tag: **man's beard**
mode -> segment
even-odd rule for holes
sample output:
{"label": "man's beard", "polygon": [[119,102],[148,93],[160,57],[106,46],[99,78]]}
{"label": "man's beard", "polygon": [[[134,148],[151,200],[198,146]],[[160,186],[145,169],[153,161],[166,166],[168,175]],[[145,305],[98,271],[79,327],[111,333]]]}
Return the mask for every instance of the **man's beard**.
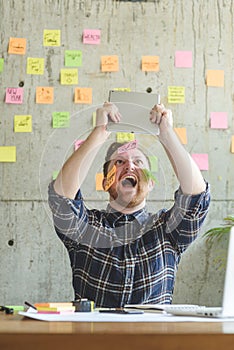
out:
{"label": "man's beard", "polygon": [[122,193],[122,191],[119,191],[119,194],[115,187],[112,186],[109,190],[109,193],[111,198],[111,202],[115,201],[117,204],[124,208],[133,208],[137,206],[143,202],[146,196],[147,192],[147,184],[145,183],[144,182],[143,186],[138,184],[137,192],[136,193],[132,195],[132,194],[127,195],[126,193]]}

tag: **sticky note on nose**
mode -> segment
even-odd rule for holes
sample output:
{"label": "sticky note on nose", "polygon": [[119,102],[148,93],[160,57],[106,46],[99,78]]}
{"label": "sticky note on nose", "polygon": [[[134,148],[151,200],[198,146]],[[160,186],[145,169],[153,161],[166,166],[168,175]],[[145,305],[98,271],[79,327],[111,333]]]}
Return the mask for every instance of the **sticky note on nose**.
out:
{"label": "sticky note on nose", "polygon": [[104,190],[107,191],[111,186],[114,182],[115,180],[116,170],[116,166],[114,165],[108,173],[107,176],[105,185]]}

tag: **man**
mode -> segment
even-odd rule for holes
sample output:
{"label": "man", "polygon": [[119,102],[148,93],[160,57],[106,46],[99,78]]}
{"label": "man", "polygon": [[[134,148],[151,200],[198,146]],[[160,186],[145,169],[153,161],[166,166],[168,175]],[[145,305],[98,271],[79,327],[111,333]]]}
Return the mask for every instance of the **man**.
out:
{"label": "man", "polygon": [[177,266],[182,253],[196,237],[207,213],[210,201],[209,186],[204,180],[198,168],[179,141],[173,129],[171,111],[166,109],[163,105],[157,105],[152,108],[150,115],[153,130],[156,124],[160,130],[159,139],[165,149],[179,182],[180,186],[175,195],[175,201],[173,206],[170,210],[163,209],[156,213],[148,213],[146,209],[146,197],[153,188],[154,182],[150,172],[150,165],[146,155],[137,147],[130,149],[125,149],[123,145],[114,144],[108,149],[104,171],[103,187],[109,194],[110,201],[106,210],[89,209],[85,206],[80,190],[82,184],[98,151],[110,134],[107,130],[108,119],[118,123],[121,117],[116,106],[105,102],[102,108],[98,108],[96,112],[97,124],[84,143],[78,148],[64,164],[55,182],[51,183],[49,187],[49,202],[53,215],[56,232],[68,250],[73,274],[73,286],[76,298],[87,298],[94,301],[98,307],[122,307],[126,304],[145,303],[171,303]]}

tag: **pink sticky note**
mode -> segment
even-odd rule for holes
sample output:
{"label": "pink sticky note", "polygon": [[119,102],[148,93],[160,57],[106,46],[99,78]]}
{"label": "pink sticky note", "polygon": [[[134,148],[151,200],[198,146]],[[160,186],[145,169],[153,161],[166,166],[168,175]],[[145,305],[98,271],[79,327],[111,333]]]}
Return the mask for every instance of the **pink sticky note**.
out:
{"label": "pink sticky note", "polygon": [[74,149],[77,150],[84,141],[85,140],[76,140],[74,144]]}
{"label": "pink sticky note", "polygon": [[22,104],[23,102],[23,88],[7,88],[6,90],[5,103],[18,104]]}
{"label": "pink sticky note", "polygon": [[200,170],[207,170],[209,169],[208,158],[208,154],[202,153],[200,154],[192,154],[191,156],[198,166]]}
{"label": "pink sticky note", "polygon": [[84,29],[83,32],[83,43],[86,44],[91,44],[96,45],[100,44],[101,31],[97,29]]}
{"label": "pink sticky note", "polygon": [[137,140],[133,140],[133,141],[128,142],[130,143],[125,144],[122,146],[118,148],[118,153],[123,153],[128,151],[129,150],[133,149],[137,147]]}
{"label": "pink sticky note", "polygon": [[175,54],[175,66],[179,68],[191,68],[192,66],[192,51],[176,51]]}
{"label": "pink sticky note", "polygon": [[226,112],[211,112],[210,115],[210,127],[216,129],[227,129],[228,127],[228,117]]}

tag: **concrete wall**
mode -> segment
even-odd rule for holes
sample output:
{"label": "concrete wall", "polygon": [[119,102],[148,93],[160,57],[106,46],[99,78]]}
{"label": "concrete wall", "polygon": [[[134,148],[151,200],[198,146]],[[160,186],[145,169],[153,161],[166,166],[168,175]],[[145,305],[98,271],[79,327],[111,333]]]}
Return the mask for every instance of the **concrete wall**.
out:
{"label": "concrete wall", "polygon": [[[224,216],[233,213],[234,182],[233,178],[234,156],[230,151],[234,115],[234,87],[233,83],[234,61],[233,42],[234,4],[232,0],[158,0],[139,3],[123,2],[108,0],[0,0],[1,26],[0,57],[4,58],[4,68],[0,76],[0,146],[16,146],[17,158],[16,163],[0,163],[0,255],[1,259],[0,280],[0,304],[21,304],[27,299],[32,302],[49,300],[58,301],[72,299],[71,274],[68,258],[65,250],[55,234],[47,204],[47,187],[52,178],[52,173],[60,168],[64,160],[73,149],[73,140],[85,137],[92,128],[92,111],[106,100],[110,89],[128,87],[133,91],[145,92],[148,87],[161,94],[162,102],[173,111],[175,127],[186,127],[188,142],[185,146],[190,153],[209,153],[209,170],[203,172],[205,178],[211,183],[212,201],[209,214],[201,234],[208,228],[221,223]],[[185,253],[179,269],[174,298],[175,302],[197,302],[215,304],[221,301],[223,275],[215,263],[214,251],[221,249],[209,244],[201,237]],[[159,160],[158,185],[149,198],[149,209],[156,211],[162,207],[169,207],[172,203],[173,193],[177,186],[177,181],[157,140],[142,138],[144,147],[157,154]],[[93,106],[75,104],[73,99],[75,86],[60,85],[60,69],[64,67],[64,50],[82,50],[83,64],[79,69],[79,86],[93,88]],[[90,207],[105,207],[107,198],[104,193],[95,191],[95,173],[101,171],[102,151],[95,163],[84,185],[83,193]],[[7,87],[18,87],[20,82],[24,82],[24,100],[22,105],[5,104],[5,91]],[[33,128],[32,133],[14,133],[14,115],[32,114]],[[36,86],[54,86],[54,103],[42,105],[35,103]],[[120,68],[117,73],[101,73],[100,62],[102,55],[118,55]],[[174,85],[185,86],[185,104],[167,104],[167,88]],[[65,129],[52,129],[52,115],[53,111],[69,111],[71,115],[70,127]],[[61,45],[57,47],[43,47],[43,29],[61,29]],[[210,112],[228,112],[228,128],[224,130],[209,128]],[[45,70],[43,75],[26,74],[27,57],[45,58]],[[174,57],[177,50],[193,52],[193,68],[175,68]],[[26,55],[8,54],[9,37],[27,38]],[[141,57],[145,55],[157,55],[160,60],[160,72],[142,72]],[[224,70],[224,87],[207,87],[206,82],[206,70]],[[87,29],[101,29],[101,45],[83,45],[82,32]]]}

